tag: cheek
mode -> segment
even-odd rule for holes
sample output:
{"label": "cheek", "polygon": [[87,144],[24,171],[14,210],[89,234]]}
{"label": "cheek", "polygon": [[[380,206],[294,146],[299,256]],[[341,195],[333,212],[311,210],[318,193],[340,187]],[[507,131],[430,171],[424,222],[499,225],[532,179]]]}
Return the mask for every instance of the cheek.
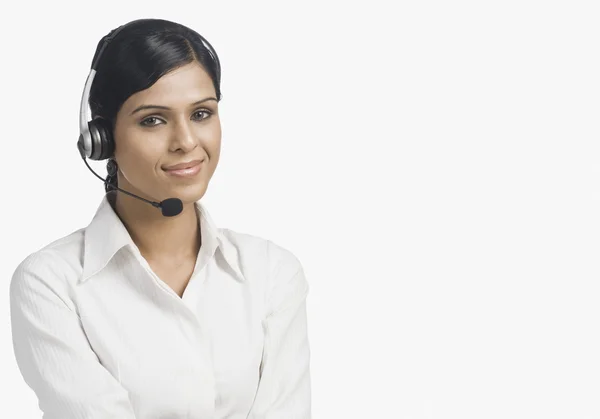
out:
{"label": "cheek", "polygon": [[215,140],[208,145],[207,148],[207,153],[209,157],[209,161],[211,166],[212,166],[212,171],[213,173],[220,159],[221,143],[220,138],[219,140]]}
{"label": "cheek", "polygon": [[156,160],[144,155],[139,154],[128,154],[121,156],[119,167],[122,174],[129,183],[143,189],[149,185],[152,185],[156,180],[157,175],[156,172]]}
{"label": "cheek", "polygon": [[221,145],[221,128],[220,124],[216,124],[208,133],[206,131],[200,134],[202,139],[202,145],[205,149],[211,160],[217,161],[219,157],[220,153]]}
{"label": "cheek", "polygon": [[120,169],[127,179],[143,178],[147,179],[154,173],[161,156],[162,152],[155,147],[149,142],[136,141],[136,139],[131,137],[126,140],[120,142],[115,152],[116,159],[118,160]]}

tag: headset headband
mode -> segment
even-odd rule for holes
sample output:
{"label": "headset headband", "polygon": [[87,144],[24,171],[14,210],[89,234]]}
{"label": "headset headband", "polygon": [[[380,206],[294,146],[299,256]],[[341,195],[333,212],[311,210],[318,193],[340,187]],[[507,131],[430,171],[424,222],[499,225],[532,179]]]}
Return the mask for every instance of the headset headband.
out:
{"label": "headset headband", "polygon": [[96,74],[96,68],[104,51],[108,45],[122,29],[134,22],[130,22],[120,26],[107,35],[104,39],[95,60],[93,62],[85,83],[80,106],[80,116],[79,120],[80,130],[80,134],[83,140],[83,150],[88,157],[90,156],[92,148],[92,142],[88,122],[90,121],[89,108],[89,97],[92,84]]}

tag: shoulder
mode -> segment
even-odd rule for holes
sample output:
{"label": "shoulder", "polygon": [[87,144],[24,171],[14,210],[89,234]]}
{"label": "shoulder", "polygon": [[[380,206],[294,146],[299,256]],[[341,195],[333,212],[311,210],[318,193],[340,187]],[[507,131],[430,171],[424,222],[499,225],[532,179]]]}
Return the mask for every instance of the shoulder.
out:
{"label": "shoulder", "polygon": [[220,233],[237,249],[240,259],[245,260],[259,261],[268,270],[269,276],[292,275],[302,268],[301,262],[293,250],[269,239],[255,235],[237,231],[227,228],[220,228]]}
{"label": "shoulder", "polygon": [[18,263],[12,274],[9,287],[11,301],[34,298],[50,293],[66,298],[71,294],[69,290],[81,273],[82,259],[83,255],[84,229],[82,228],[49,243],[37,250],[30,253]]}

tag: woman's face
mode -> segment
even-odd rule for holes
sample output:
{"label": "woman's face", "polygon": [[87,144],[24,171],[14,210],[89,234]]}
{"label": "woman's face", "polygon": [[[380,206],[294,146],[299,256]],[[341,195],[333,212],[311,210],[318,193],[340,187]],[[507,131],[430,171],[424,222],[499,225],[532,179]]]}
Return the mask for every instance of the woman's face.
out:
{"label": "woman's face", "polygon": [[[118,186],[148,199],[158,201],[172,197],[180,198],[184,204],[196,202],[204,195],[219,160],[221,140],[221,129],[215,90],[211,79],[199,63],[193,62],[164,75],[148,89],[135,93],[126,100],[117,115],[114,134],[115,140],[115,159],[119,165]],[[164,168],[189,161],[202,160],[199,172],[192,176],[177,176]]]}

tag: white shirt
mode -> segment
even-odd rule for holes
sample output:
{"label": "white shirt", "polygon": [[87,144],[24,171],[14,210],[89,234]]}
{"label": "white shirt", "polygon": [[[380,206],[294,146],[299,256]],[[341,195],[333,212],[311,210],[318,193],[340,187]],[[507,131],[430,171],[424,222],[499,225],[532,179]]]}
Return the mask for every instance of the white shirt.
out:
{"label": "white shirt", "polygon": [[309,289],[300,262],[291,252],[266,239],[216,227],[203,204],[195,203],[203,239],[191,280],[181,298],[153,272],[105,196],[89,225],[55,241],[26,257],[15,270],[10,286],[10,302],[14,353],[23,378],[36,395],[45,419],[309,419],[311,415],[310,353],[307,332],[306,298]]}

